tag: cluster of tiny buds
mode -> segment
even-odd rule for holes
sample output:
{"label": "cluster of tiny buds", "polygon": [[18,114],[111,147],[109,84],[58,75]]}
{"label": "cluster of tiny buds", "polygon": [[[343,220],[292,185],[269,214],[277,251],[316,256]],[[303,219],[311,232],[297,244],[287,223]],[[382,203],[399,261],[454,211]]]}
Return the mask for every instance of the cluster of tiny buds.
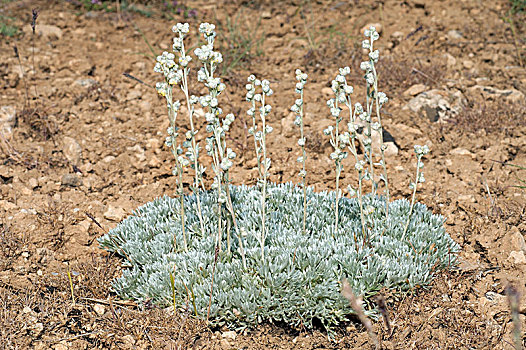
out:
{"label": "cluster of tiny buds", "polygon": [[215,29],[215,25],[214,24],[206,23],[201,23],[199,27],[199,32],[203,34],[204,38],[210,43],[213,42],[214,39],[216,35]]}
{"label": "cluster of tiny buds", "polygon": [[[414,151],[417,157],[417,174],[416,183],[424,183],[425,181],[424,175],[422,169],[423,171],[424,164],[422,161],[422,157],[428,154],[429,152],[429,147],[426,145],[423,146],[417,145],[414,146]],[[413,188],[417,185],[413,182],[411,182],[409,187],[411,188],[409,189],[415,189]]]}
{"label": "cluster of tiny buds", "polygon": [[296,80],[298,80],[297,84],[296,82],[295,91],[297,93],[301,93],[303,90],[307,80],[308,76],[307,74],[302,72],[300,69],[296,69],[295,73],[296,75]]}

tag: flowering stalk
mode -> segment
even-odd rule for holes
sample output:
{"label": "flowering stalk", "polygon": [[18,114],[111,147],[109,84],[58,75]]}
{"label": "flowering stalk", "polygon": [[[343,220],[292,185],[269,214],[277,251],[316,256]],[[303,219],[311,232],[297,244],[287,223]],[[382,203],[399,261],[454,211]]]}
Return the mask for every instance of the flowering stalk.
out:
{"label": "flowering stalk", "polygon": [[296,100],[294,105],[291,107],[291,111],[297,114],[295,119],[294,124],[300,127],[300,139],[298,140],[298,144],[301,148],[303,154],[298,158],[298,162],[302,164],[302,170],[298,173],[302,180],[301,185],[303,189],[303,232],[305,235],[306,231],[307,198],[306,191],[306,165],[305,165],[307,157],[305,147],[304,122],[304,89],[307,79],[307,74],[302,72],[298,68],[295,72],[297,81],[296,85],[295,92],[300,94],[300,99]]}
{"label": "flowering stalk", "polygon": [[351,70],[347,67],[340,70],[340,74],[338,74],[331,84],[331,88],[335,95],[335,98],[328,99],[327,104],[330,109],[331,114],[335,119],[335,127],[330,126],[324,130],[325,134],[331,137],[330,142],[334,149],[334,151],[329,157],[335,161],[336,177],[336,188],[335,211],[335,217],[334,234],[336,234],[338,230],[339,216],[339,202],[340,196],[339,181],[343,167],[342,162],[348,155],[344,150],[348,141],[348,136],[344,133],[340,135],[339,125],[342,119],[340,116],[341,108],[339,107],[339,103],[345,103],[345,97],[346,81],[345,76],[342,72],[346,74]]}
{"label": "flowering stalk", "polygon": [[[268,80],[258,80],[254,75],[250,75],[248,79],[246,100],[252,102],[252,106],[246,113],[252,116],[254,121],[253,128],[249,132],[254,135],[256,152],[258,159],[258,171],[260,175],[258,182],[261,187],[261,220],[262,224],[260,237],[258,238],[260,243],[262,260],[264,260],[264,251],[266,235],[266,208],[267,184],[270,166],[271,166],[271,159],[267,157],[266,140],[266,135],[272,132],[273,128],[266,124],[266,118],[272,107],[265,102],[266,97],[272,95],[273,91]],[[256,102],[260,103],[259,113],[262,126],[262,130],[258,132],[254,115],[256,111]],[[261,86],[262,93],[256,93],[256,86]]]}
{"label": "flowering stalk", "polygon": [[418,183],[424,183],[425,179],[423,174],[423,170],[424,164],[421,158],[429,153],[429,149],[427,145],[422,146],[418,145],[414,145],[414,151],[416,155],[417,159],[415,182],[411,182],[409,187],[413,190],[412,198],[410,208],[410,210],[404,230],[402,236],[402,240],[405,237],[411,218],[415,201],[416,194],[417,188]]}
{"label": "flowering stalk", "polygon": [[[188,249],[185,226],[184,198],[184,194],[182,176],[184,171],[184,167],[188,165],[188,160],[182,154],[182,149],[177,143],[177,136],[178,136],[176,124],[177,115],[180,105],[179,101],[173,101],[173,87],[176,83],[176,79],[174,78],[179,67],[174,61],[175,57],[174,53],[162,52],[164,53],[157,57],[157,62],[153,71],[164,74],[165,82],[160,82],[156,84],[156,89],[158,94],[166,98],[170,125],[167,131],[168,135],[165,142],[166,146],[170,148],[175,159],[176,165],[173,170],[173,173],[176,177],[176,187],[178,187],[177,195],[180,197],[180,212],[183,240],[183,246],[186,252]],[[174,245],[177,246],[174,237]]]}
{"label": "flowering stalk", "polygon": [[[226,216],[223,207],[230,213],[239,241],[239,250],[245,269],[246,265],[245,253],[243,246],[243,238],[237,224],[229,189],[229,169],[232,167],[236,154],[232,149],[227,147],[226,140],[226,133],[235,119],[233,114],[226,115],[224,119],[221,119],[222,110],[218,105],[217,97],[226,88],[225,84],[221,82],[220,78],[214,76],[217,67],[223,60],[221,53],[213,50],[214,41],[216,34],[214,24],[202,23],[199,28],[199,31],[208,42],[194,51],[199,60],[203,65],[198,72],[198,81],[203,83],[208,89],[209,93],[198,100],[204,108],[208,107],[208,111],[205,115],[208,124],[206,130],[212,135],[207,138],[206,151],[212,158],[213,163],[212,167],[215,173],[214,181],[212,188],[217,190],[218,216],[218,234],[216,240],[216,245],[221,247],[221,243],[223,234],[223,217]],[[229,254],[231,249],[230,234],[230,230],[227,230],[227,249]]]}
{"label": "flowering stalk", "polygon": [[[362,62],[362,69],[366,71],[365,77],[367,84],[367,113],[369,117],[368,129],[369,137],[371,133],[371,129],[379,133],[380,138],[380,142],[381,164],[383,169],[383,173],[379,178],[384,182],[386,199],[385,203],[386,218],[388,217],[389,211],[390,193],[385,158],[386,145],[384,144],[383,133],[383,125],[381,119],[380,109],[388,100],[385,93],[378,91],[378,78],[375,66],[379,58],[379,51],[374,49],[374,41],[379,40],[379,35],[374,26],[369,27],[363,34],[370,39],[362,41],[362,48],[369,50],[369,61]],[[369,157],[372,181],[373,183],[373,195],[379,185],[374,180],[372,152],[371,146]],[[374,103],[375,107],[377,122],[372,123],[372,107]]]}
{"label": "flowering stalk", "polygon": [[186,154],[187,158],[192,162],[191,166],[194,170],[194,182],[192,189],[197,200],[197,213],[200,224],[201,232],[205,232],[204,222],[203,222],[200,196],[198,195],[199,187],[202,183],[202,176],[206,169],[198,163],[200,146],[196,141],[195,135],[197,134],[194,125],[194,105],[199,101],[196,96],[189,96],[188,85],[188,76],[189,70],[188,65],[192,58],[186,54],[184,43],[184,37],[189,31],[189,27],[188,23],[177,23],[172,29],[172,31],[179,34],[179,37],[175,37],[173,41],[173,51],[179,53],[179,63],[182,68],[178,70],[173,78],[179,85],[185,96],[187,104],[188,115],[190,124],[190,129],[186,134],[186,140],[182,145],[188,149]]}

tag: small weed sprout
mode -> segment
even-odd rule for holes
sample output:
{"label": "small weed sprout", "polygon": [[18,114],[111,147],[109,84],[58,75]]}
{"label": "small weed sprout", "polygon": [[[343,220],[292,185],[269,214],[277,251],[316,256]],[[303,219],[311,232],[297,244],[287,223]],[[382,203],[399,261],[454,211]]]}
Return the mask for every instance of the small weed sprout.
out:
{"label": "small weed sprout", "polygon": [[[257,79],[253,74],[248,77],[246,99],[250,104],[247,114],[253,119],[249,133],[253,136],[259,176],[257,186],[232,186],[229,173],[237,154],[227,145],[227,135],[235,119],[233,113],[224,116],[217,97],[227,88],[217,75],[218,65],[224,60],[220,52],[214,50],[215,28],[214,24],[202,23],[198,29],[207,42],[193,50],[200,64],[196,79],[208,89],[204,96],[190,96],[188,85],[190,57],[186,52],[183,41],[189,31],[188,24],[177,24],[173,29],[178,35],[174,40],[173,53],[165,52],[159,56],[154,70],[164,75],[165,81],[156,85],[158,93],[166,99],[170,124],[166,141],[175,159],[177,198],[162,197],[146,204],[99,240],[102,247],[123,255],[130,267],[112,286],[121,297],[139,300],[150,300],[163,305],[184,305],[191,302],[196,317],[206,318],[212,325],[243,329],[264,322],[283,322],[289,325],[311,328],[318,319],[328,331],[348,320],[353,311],[341,294],[341,281],[349,281],[345,289],[356,295],[372,296],[382,288],[407,289],[430,282],[436,269],[450,266],[459,247],[445,232],[443,217],[431,213],[426,206],[415,202],[417,184],[424,182],[422,158],[429,152],[428,146],[415,146],[417,166],[411,202],[404,199],[390,202],[385,162],[385,146],[380,135],[380,154],[373,154],[372,133],[383,131],[380,113],[382,107],[388,100],[384,93],[379,92],[375,64],[378,60],[378,50],[372,50],[378,35],[374,27],[368,28],[362,47],[369,49],[369,60],[360,64],[365,73],[367,94],[365,107],[350,100],[354,88],[347,83],[350,67],[341,68],[331,85],[334,96],[327,103],[335,123],[324,130],[333,148],[330,158],[334,161],[336,172],[336,191],[316,193],[307,187],[304,121],[304,90],[308,75],[296,69],[296,91],[300,96],[291,108],[295,115],[295,123],[300,129],[300,185],[284,184],[277,185],[269,182],[271,162],[267,148],[267,135],[273,131],[267,120],[272,109],[267,100],[273,93],[269,81]],[[204,190],[203,177],[205,169],[201,164],[194,108],[197,103],[205,109],[207,136],[205,150],[211,159],[214,181],[209,192]],[[343,162],[350,153],[354,159],[354,168],[358,177],[358,188],[348,187],[350,199],[341,195]],[[178,141],[177,116],[182,104],[174,99],[173,87],[179,85],[186,100],[189,127],[182,142]],[[182,176],[187,167],[193,168],[192,194],[184,195]],[[344,130],[342,110],[349,109],[348,130]],[[385,183],[385,196],[377,195],[380,181]],[[364,182],[372,182],[371,193],[364,194]],[[384,169],[377,182],[374,172],[379,165]],[[357,152],[360,142],[364,150],[363,156]],[[363,315],[369,316],[372,310],[363,310]]]}
{"label": "small weed sprout", "polygon": [[303,189],[303,233],[306,233],[307,200],[306,187],[306,162],[307,156],[305,146],[306,141],[304,131],[304,88],[307,81],[307,74],[302,72],[299,68],[295,72],[297,81],[295,88],[295,92],[300,94],[300,98],[296,100],[294,104],[291,108],[292,112],[296,113],[294,124],[300,128],[300,137],[297,144],[301,147],[301,156],[296,160],[303,166],[299,173],[301,180],[301,186]]}

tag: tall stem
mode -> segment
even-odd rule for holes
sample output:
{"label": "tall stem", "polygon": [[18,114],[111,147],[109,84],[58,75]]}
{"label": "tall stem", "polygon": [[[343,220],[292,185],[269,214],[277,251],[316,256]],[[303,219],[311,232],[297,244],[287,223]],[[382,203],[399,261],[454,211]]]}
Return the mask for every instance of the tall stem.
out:
{"label": "tall stem", "polygon": [[378,84],[377,73],[374,65],[372,65],[373,69],[373,73],[375,77],[374,87],[375,93],[376,113],[378,121],[380,127],[378,131],[380,135],[380,148],[383,170],[383,174],[385,186],[386,200],[385,206],[386,214],[386,220],[389,215],[389,206],[390,198],[389,185],[386,166],[385,157],[384,143],[383,134],[383,127],[381,119],[380,110],[380,106],[378,94]]}
{"label": "tall stem", "polygon": [[402,240],[403,240],[407,232],[408,227],[411,219],[412,214],[416,196],[417,186],[419,182],[420,174],[420,167],[418,166],[420,163],[422,156],[418,155],[420,156],[417,156],[417,162],[416,177],[413,188],[412,200],[411,201],[410,210],[402,236]]}
{"label": "tall stem", "polygon": [[[204,234],[205,231],[204,222],[202,215],[201,202],[200,197],[198,192],[200,181],[200,169],[198,161],[198,155],[199,155],[195,138],[195,130],[193,120],[194,108],[191,106],[188,89],[188,70],[186,67],[183,71],[183,79],[181,87],[186,97],[188,113],[189,117],[191,133],[192,134],[191,139],[195,174],[194,183],[194,194],[197,200],[198,216],[200,224],[201,232]],[[184,52],[184,44],[183,46],[182,52]]]}
{"label": "tall stem", "polygon": [[261,217],[262,221],[261,236],[261,242],[260,240],[262,260],[264,261],[264,245],[266,237],[266,191],[268,170],[267,169],[267,163],[266,140],[266,116],[264,115],[265,99],[265,95],[263,92],[262,97],[262,110],[261,114],[262,126],[262,141],[263,163],[263,182],[262,186],[261,207]]}
{"label": "tall stem", "polygon": [[303,120],[304,114],[304,93],[302,88],[301,93],[301,99],[302,103],[300,107],[300,116],[301,120],[300,129],[300,136],[303,141],[302,150],[302,173],[303,201],[303,234],[307,233],[306,232],[306,222],[307,210],[306,187],[306,153],[304,141],[305,141],[304,136],[304,124]]}

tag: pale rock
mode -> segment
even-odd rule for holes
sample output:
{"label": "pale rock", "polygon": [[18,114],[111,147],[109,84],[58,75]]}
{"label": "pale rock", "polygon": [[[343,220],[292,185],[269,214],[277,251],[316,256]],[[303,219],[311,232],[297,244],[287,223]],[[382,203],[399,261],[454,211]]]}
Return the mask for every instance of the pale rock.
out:
{"label": "pale rock", "polygon": [[517,248],[526,253],[526,242],[524,237],[518,227],[514,226],[510,228],[509,233],[510,238],[509,236],[510,245],[515,248]]}
{"label": "pale rock", "polygon": [[149,149],[153,150],[154,152],[160,148],[160,143],[159,139],[155,138],[151,138],[146,141],[146,148]]}
{"label": "pale rock", "polygon": [[136,341],[134,337],[130,334],[129,334],[122,337],[122,340],[129,345],[135,345]]}
{"label": "pale rock", "polygon": [[66,173],[68,174],[64,174],[61,179],[61,184],[64,186],[76,187],[81,185],[82,184],[82,180],[75,174]]}
{"label": "pale rock", "polygon": [[467,195],[460,195],[456,198],[460,201],[463,202],[469,202],[474,203],[475,201],[475,199],[473,195],[469,195],[469,194]]}
{"label": "pale rock", "polygon": [[105,157],[101,160],[106,163],[111,163],[115,158],[115,156],[109,155]]}
{"label": "pale rock", "polygon": [[148,165],[152,168],[159,168],[161,164],[161,162],[156,155],[152,155],[149,160]]}
{"label": "pale rock", "polygon": [[18,207],[17,205],[6,200],[0,200],[0,208],[2,208],[7,211],[12,210],[18,209]]}
{"label": "pale rock", "polygon": [[194,110],[194,115],[199,118],[200,118],[204,117],[206,112],[205,111],[203,108],[197,108],[195,109]]}
{"label": "pale rock", "polygon": [[457,62],[456,58],[450,54],[448,53],[446,53],[442,55],[445,58],[448,68],[452,68],[456,66]]}
{"label": "pale rock", "polygon": [[33,190],[37,187],[38,187],[38,180],[34,178],[30,178],[28,181],[29,188]]}
{"label": "pale rock", "polygon": [[235,340],[237,335],[235,331],[227,331],[222,333],[222,338],[229,340]]}
{"label": "pale rock", "polygon": [[99,304],[95,304],[93,307],[94,311],[100,316],[103,316],[105,312],[105,307],[103,305]]}
{"label": "pale rock", "polygon": [[135,146],[131,147],[127,147],[127,150],[130,151],[134,152],[135,157],[141,162],[145,160],[146,160],[145,150],[139,145],[137,143]]}
{"label": "pale rock", "polygon": [[296,127],[294,123],[296,115],[293,111],[289,115],[281,119],[281,134],[286,137],[290,137],[294,135],[296,132],[299,136],[299,127]]}
{"label": "pale rock", "polygon": [[464,148],[456,148],[451,150],[450,150],[449,154],[454,155],[467,156],[465,155],[472,156],[473,156],[473,153],[468,150]]}
{"label": "pale rock", "polygon": [[[48,40],[54,40],[61,39],[63,34],[62,35],[62,30],[58,27],[53,25],[37,24],[35,28],[35,34],[39,36],[41,36]],[[23,31],[27,34],[31,34],[32,36],[32,29],[30,25],[26,25],[23,29]]]}
{"label": "pale rock", "polygon": [[90,88],[98,84],[99,83],[95,80],[90,78],[86,79],[79,79],[74,82],[77,85],[82,86],[80,87]]}
{"label": "pale rock", "polygon": [[129,91],[126,97],[126,101],[130,101],[138,99],[142,96],[142,92],[138,90],[132,90],[130,91]]}
{"label": "pale rock", "polygon": [[269,11],[263,11],[261,14],[262,18],[265,19],[271,19],[272,17],[271,12]]}
{"label": "pale rock", "polygon": [[519,251],[513,251],[509,254],[508,261],[513,264],[518,265],[526,264],[526,256],[523,250]]}
{"label": "pale rock", "polygon": [[503,90],[488,86],[475,85],[475,86],[468,88],[468,92],[475,94],[481,94],[485,99],[498,98],[504,98],[506,101],[514,103],[522,103],[526,102],[526,99],[524,93],[518,90],[514,89],[509,89]]}
{"label": "pale rock", "polygon": [[383,30],[383,26],[379,23],[369,23],[367,24],[361,28],[360,33],[361,34],[363,35],[364,31],[372,26],[374,26],[379,34],[381,34]]}
{"label": "pale rock", "polygon": [[470,60],[464,60],[462,63],[464,67],[464,68],[468,69],[472,69],[474,66],[474,62]]}
{"label": "pale rock", "polygon": [[11,106],[2,106],[0,109],[0,132],[4,132],[5,136],[9,136],[12,132],[12,130],[14,127],[16,123],[16,111],[15,107]]}
{"label": "pale rock", "polygon": [[446,121],[453,118],[459,114],[464,103],[464,98],[460,91],[453,93],[446,91],[438,90],[434,89],[429,91],[424,92],[411,99],[403,108],[403,110],[410,110],[424,117],[427,117],[431,122],[442,121]]}
{"label": "pale rock", "polygon": [[52,349],[55,350],[67,350],[69,349],[67,345],[64,343],[57,343],[59,344],[55,344]]}
{"label": "pale rock", "polygon": [[398,155],[399,151],[398,147],[396,146],[394,142],[386,142],[384,143],[387,147],[384,152],[384,156],[387,157],[393,157],[397,155]]}
{"label": "pale rock", "polygon": [[114,207],[113,205],[109,205],[107,209],[104,214],[103,214],[105,218],[112,221],[119,222],[124,218],[126,214],[125,210],[121,207]]}
{"label": "pale rock", "polygon": [[427,89],[426,85],[422,84],[416,84],[414,85],[413,85],[405,91],[404,90],[403,95],[408,96],[415,96],[427,90]]}
{"label": "pale rock", "polygon": [[405,171],[405,168],[402,166],[398,165],[393,168],[397,171]]}
{"label": "pale rock", "polygon": [[63,146],[62,148],[64,155],[69,162],[73,165],[79,165],[81,159],[82,153],[82,149],[79,143],[74,139],[70,137],[66,136],[63,139]]}
{"label": "pale rock", "polygon": [[462,39],[463,37],[461,32],[457,30],[449,30],[447,34],[448,38],[454,40]]}
{"label": "pale rock", "polygon": [[403,32],[399,31],[396,31],[391,34],[392,41],[398,43],[402,41],[404,36]]}

